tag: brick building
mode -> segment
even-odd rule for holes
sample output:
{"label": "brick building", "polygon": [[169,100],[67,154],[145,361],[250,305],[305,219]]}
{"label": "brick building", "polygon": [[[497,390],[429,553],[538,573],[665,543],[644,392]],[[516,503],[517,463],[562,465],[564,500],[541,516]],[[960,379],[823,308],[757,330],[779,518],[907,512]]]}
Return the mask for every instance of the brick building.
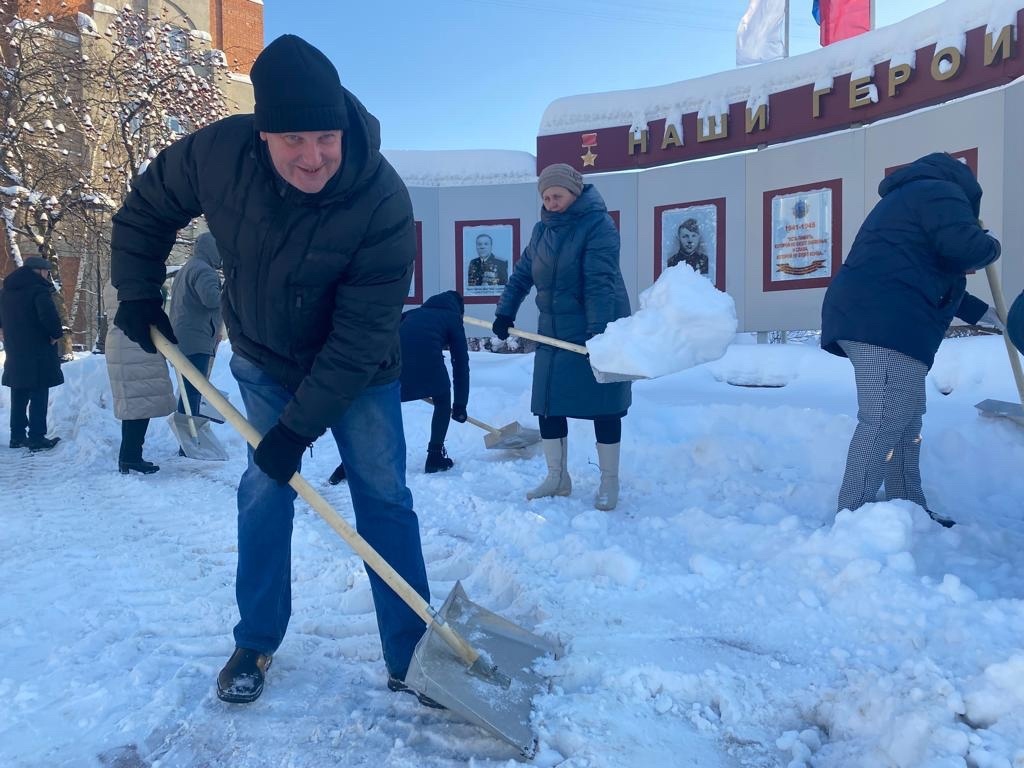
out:
{"label": "brick building", "polygon": [[[97,31],[105,30],[113,17],[127,4],[151,18],[158,18],[169,27],[180,29],[182,44],[194,48],[212,48],[222,52],[228,71],[218,78],[218,85],[225,98],[229,113],[252,112],[253,98],[249,73],[253,62],[263,47],[263,0],[129,0],[117,0],[116,5],[90,0],[14,0],[7,3],[7,12],[25,19],[68,18],[69,40],[75,39],[79,32],[75,14],[83,14],[93,19]],[[73,343],[79,347],[90,348],[100,325],[99,291],[92,273],[105,274],[94,264],[85,264],[80,254],[94,249],[82,243],[60,247],[60,283],[64,300],[63,306],[74,316],[67,320],[73,328]],[[17,267],[4,244],[0,244],[0,279]],[[33,252],[30,246],[21,248],[25,256]]]}

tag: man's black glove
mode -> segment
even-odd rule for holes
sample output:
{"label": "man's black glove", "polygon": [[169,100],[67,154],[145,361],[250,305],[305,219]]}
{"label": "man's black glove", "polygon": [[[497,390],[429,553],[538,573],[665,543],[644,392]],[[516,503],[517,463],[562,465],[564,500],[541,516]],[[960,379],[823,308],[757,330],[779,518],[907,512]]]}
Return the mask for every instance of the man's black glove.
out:
{"label": "man's black glove", "polygon": [[299,468],[302,455],[306,448],[313,443],[313,439],[297,434],[279,422],[268,431],[255,450],[254,461],[263,472],[282,485],[286,485]]}
{"label": "man's black glove", "polygon": [[451,418],[458,423],[466,423],[468,416],[465,405],[453,405],[451,409]]}
{"label": "man's black glove", "polygon": [[509,329],[513,327],[514,322],[514,318],[506,315],[497,314],[492,325],[492,331],[496,337],[502,340],[507,340],[509,336]]}
{"label": "man's black glove", "polygon": [[114,324],[123,331],[128,338],[137,344],[145,351],[151,353],[157,352],[150,335],[150,326],[155,326],[160,333],[172,343],[178,343],[170,321],[162,308],[162,302],[158,299],[140,299],[136,300],[121,301],[114,318]]}

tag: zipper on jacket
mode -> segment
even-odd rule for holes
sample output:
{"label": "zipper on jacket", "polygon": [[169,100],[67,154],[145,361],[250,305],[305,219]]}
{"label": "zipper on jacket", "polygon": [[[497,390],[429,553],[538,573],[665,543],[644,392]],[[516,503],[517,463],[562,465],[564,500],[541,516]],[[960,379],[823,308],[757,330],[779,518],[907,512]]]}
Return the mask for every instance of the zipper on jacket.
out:
{"label": "zipper on jacket", "polygon": [[[281,226],[288,218],[288,211],[286,205],[282,203],[271,222],[268,232],[260,252],[260,258],[256,288],[257,306],[268,307],[271,303],[269,294],[270,286],[269,274],[274,255],[274,248],[283,240],[280,236]],[[271,338],[270,331],[270,325],[274,312],[264,311],[256,324],[261,338],[253,340],[264,346],[272,347],[267,341]],[[254,309],[254,313],[259,315],[259,309]],[[274,233],[278,237],[271,237]]]}

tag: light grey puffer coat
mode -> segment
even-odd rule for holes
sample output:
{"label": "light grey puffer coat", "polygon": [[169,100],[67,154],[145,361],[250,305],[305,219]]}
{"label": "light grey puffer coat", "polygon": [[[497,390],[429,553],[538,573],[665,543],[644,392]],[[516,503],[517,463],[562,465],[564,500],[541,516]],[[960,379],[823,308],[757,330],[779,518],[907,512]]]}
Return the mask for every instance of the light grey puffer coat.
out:
{"label": "light grey puffer coat", "polygon": [[174,277],[169,315],[181,352],[186,355],[201,354],[214,355],[219,337],[221,322],[221,285],[216,271],[221,265],[221,259],[214,237],[209,233],[202,233],[196,239],[194,253]]}
{"label": "light grey puffer coat", "polygon": [[113,324],[112,319],[118,305],[116,289],[108,283],[104,291],[104,305],[107,309],[108,319],[108,331],[105,342],[105,355],[113,400],[115,417],[121,420],[156,418],[172,413],[176,407],[176,401],[166,360],[162,355],[146,353]]}

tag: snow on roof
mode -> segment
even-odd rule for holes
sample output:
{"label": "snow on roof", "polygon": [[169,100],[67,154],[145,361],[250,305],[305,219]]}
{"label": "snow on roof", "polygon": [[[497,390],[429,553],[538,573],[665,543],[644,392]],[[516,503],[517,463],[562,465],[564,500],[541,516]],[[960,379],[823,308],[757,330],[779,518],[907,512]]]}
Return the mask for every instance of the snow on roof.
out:
{"label": "snow on roof", "polygon": [[[1021,0],[948,0],[895,24],[797,56],[661,86],[564,97],[551,103],[542,117],[538,135],[550,135],[626,125],[642,128],[650,121],[673,118],[683,113],[717,114],[723,111],[722,104],[746,102],[753,108],[767,101],[768,94],[814,83],[830,84],[837,75],[866,70],[876,64],[889,60],[913,64],[916,50],[934,44],[964,48],[964,32],[985,24],[988,31],[996,32],[1009,24],[1014,27]],[[1019,34],[1015,31],[1014,38],[1019,43]]]}
{"label": "snow on roof", "polygon": [[528,152],[505,150],[383,150],[384,154],[406,184],[413,187],[438,187],[494,185],[517,183],[532,183],[536,181],[536,157]]}

